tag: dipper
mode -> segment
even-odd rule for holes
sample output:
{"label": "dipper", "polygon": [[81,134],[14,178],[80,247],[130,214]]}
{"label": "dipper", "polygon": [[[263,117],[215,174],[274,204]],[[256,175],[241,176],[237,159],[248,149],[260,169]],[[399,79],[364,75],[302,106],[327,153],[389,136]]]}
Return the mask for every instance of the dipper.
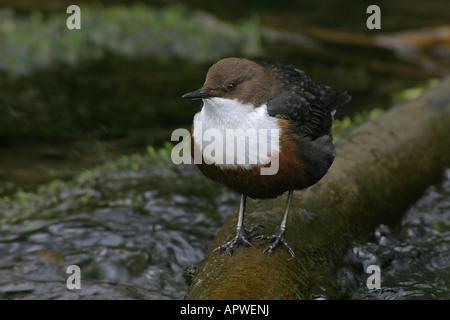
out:
{"label": "dipper", "polygon": [[[214,251],[225,249],[229,255],[241,243],[251,246],[250,239],[268,240],[273,241],[264,251],[271,252],[280,242],[294,258],[294,252],[285,239],[286,222],[294,190],[301,190],[312,186],[325,175],[335,158],[335,150],[332,140],[331,129],[334,112],[352,99],[348,94],[327,86],[318,85],[303,71],[293,66],[277,62],[257,61],[234,57],[224,59],[211,66],[201,89],[184,94],[181,98],[190,99],[202,99],[201,110],[195,115],[191,139],[191,151],[194,156],[196,152],[202,154],[201,163],[197,163],[198,168],[209,179],[221,183],[242,194],[239,209],[236,237],[218,247]],[[246,198],[265,199],[277,197],[288,191],[286,206],[281,224],[276,228],[271,236],[254,236],[260,225],[247,230],[243,226]],[[215,142],[218,147],[213,153],[202,134],[211,128],[225,138],[231,129],[238,133],[237,138],[246,130],[252,129],[263,134],[264,139],[250,139],[249,144],[236,150],[232,140],[221,140],[217,137]],[[261,168],[269,169],[275,163],[275,172],[262,174]],[[268,131],[278,133],[269,137],[265,135]],[[261,155],[261,149],[270,151]],[[224,158],[234,160],[224,162]]]}

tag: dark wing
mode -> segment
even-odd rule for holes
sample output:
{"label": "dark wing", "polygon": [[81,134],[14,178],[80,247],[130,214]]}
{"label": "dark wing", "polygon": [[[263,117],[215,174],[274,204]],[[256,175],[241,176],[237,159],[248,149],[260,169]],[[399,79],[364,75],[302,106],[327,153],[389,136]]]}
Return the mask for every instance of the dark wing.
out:
{"label": "dark wing", "polygon": [[333,117],[332,115],[336,109],[348,103],[352,97],[328,86],[321,86],[317,84],[304,72],[292,66],[276,62],[268,62],[262,61],[257,63],[263,66],[272,76],[276,81],[272,85],[271,99],[268,103],[268,114],[272,116],[290,121],[292,126],[300,133],[308,136],[314,140],[319,137],[330,133]]}

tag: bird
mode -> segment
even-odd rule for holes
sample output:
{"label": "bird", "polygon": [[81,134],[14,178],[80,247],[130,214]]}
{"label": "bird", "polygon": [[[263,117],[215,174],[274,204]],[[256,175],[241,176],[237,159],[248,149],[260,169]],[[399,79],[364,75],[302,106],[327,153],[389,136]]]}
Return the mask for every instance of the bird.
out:
{"label": "bird", "polygon": [[[317,183],[326,173],[334,161],[336,155],[331,129],[336,110],[350,102],[350,95],[332,87],[318,84],[303,71],[292,65],[274,61],[255,61],[244,58],[231,57],[219,60],[209,68],[203,86],[199,89],[182,95],[183,99],[202,100],[199,112],[195,114],[191,133],[191,152],[193,157],[200,153],[201,159],[195,163],[205,177],[219,183],[241,194],[236,231],[236,235],[229,241],[214,249],[213,252],[225,250],[230,256],[239,245],[252,246],[251,239],[264,240],[272,242],[263,252],[271,252],[281,243],[293,258],[296,254],[286,240],[286,229],[287,219],[294,191],[305,189]],[[256,235],[262,226],[258,225],[248,230],[244,226],[244,217],[247,197],[254,199],[269,199],[278,197],[288,192],[282,221],[270,236]],[[227,133],[233,130],[241,134],[250,129],[265,133],[265,138],[260,140],[269,145],[267,153],[255,155],[262,148],[257,139],[246,139],[249,144],[254,140],[256,146],[229,146],[231,140],[226,140]],[[217,147],[214,153],[210,151],[203,135],[208,129],[222,136],[216,138]],[[268,169],[277,161],[276,173],[262,174],[262,168]],[[267,129],[277,133],[267,138]]]}

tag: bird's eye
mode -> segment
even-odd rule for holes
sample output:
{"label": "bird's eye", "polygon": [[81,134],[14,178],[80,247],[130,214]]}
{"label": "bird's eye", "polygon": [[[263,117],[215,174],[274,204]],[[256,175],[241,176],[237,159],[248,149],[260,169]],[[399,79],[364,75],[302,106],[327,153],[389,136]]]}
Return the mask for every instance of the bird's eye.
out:
{"label": "bird's eye", "polygon": [[234,83],[229,83],[227,86],[227,90],[230,91],[234,90],[236,86]]}

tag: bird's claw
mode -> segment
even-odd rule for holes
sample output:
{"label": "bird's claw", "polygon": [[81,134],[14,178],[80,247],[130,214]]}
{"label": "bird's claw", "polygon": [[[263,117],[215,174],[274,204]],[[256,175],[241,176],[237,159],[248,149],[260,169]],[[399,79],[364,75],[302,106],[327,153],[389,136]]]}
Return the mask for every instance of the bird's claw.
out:
{"label": "bird's claw", "polygon": [[272,252],[275,247],[280,243],[284,246],[294,259],[295,255],[295,254],[293,250],[287,242],[285,238],[285,229],[280,227],[276,227],[273,234],[274,235],[268,236],[261,235],[254,238],[257,240],[265,240],[272,241],[274,242],[263,251],[264,252]]}
{"label": "bird's claw", "polygon": [[249,240],[256,235],[254,234],[259,231],[259,229],[263,228],[263,226],[261,225],[257,225],[247,231],[245,228],[238,228],[236,234],[236,236],[232,239],[224,244],[214,249],[213,252],[220,251],[225,249],[228,254],[231,255],[235,248],[241,243],[242,243],[248,246],[253,246],[250,242]]}

